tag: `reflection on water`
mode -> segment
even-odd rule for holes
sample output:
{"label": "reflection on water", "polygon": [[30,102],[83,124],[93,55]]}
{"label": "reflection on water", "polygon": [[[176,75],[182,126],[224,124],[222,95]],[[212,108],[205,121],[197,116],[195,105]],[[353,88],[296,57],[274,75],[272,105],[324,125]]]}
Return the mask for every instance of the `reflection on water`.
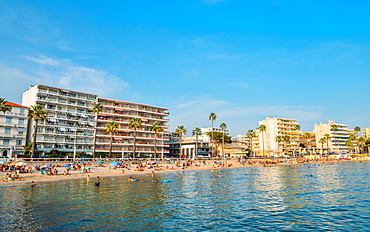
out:
{"label": "reflection on water", "polygon": [[367,230],[370,224],[369,171],[370,163],[345,163],[341,165],[327,165],[295,166],[251,167],[225,170],[222,178],[215,177],[213,172],[205,171],[195,171],[183,172],[183,178],[179,178],[179,173],[173,173],[157,175],[156,179],[172,179],[171,183],[152,183],[150,177],[139,177],[146,182],[127,182],[127,178],[102,178],[100,187],[95,187],[92,180],[89,184],[86,180],[64,181],[38,184],[35,188],[24,186],[0,188],[0,219],[3,225],[2,230],[25,231],[51,230],[58,231],[99,231],[103,230],[118,231],[171,231],[176,230],[199,231],[211,230],[216,231],[231,230],[242,231],[249,230],[302,231],[311,230],[315,231],[336,230]]}

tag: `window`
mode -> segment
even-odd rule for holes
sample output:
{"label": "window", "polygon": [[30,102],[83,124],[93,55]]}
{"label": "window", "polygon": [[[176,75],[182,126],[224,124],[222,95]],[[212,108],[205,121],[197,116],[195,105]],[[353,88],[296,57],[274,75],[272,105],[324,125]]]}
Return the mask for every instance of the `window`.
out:
{"label": "window", "polygon": [[18,146],[22,146],[22,140],[18,139],[16,141],[16,145]]}
{"label": "window", "polygon": [[6,117],[6,123],[12,123],[12,118],[8,117]]}
{"label": "window", "polygon": [[24,125],[24,119],[21,119],[21,117],[18,121],[18,125]]}
{"label": "window", "polygon": [[20,114],[25,114],[25,109],[21,108],[20,110]]}
{"label": "window", "polygon": [[9,139],[4,139],[3,142],[3,146],[9,146]]}
{"label": "window", "polygon": [[18,131],[18,135],[22,136],[24,133],[23,131]]}
{"label": "window", "polygon": [[11,128],[5,128],[4,133],[4,134],[9,135],[11,130]]}

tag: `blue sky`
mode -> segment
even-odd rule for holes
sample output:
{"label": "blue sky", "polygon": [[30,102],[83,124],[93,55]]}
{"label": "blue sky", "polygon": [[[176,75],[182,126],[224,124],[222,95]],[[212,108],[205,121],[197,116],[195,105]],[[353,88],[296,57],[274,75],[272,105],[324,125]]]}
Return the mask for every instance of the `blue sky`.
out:
{"label": "blue sky", "polygon": [[270,116],[298,119],[304,131],[312,131],[314,124],[330,120],[362,128],[370,126],[370,16],[370,2],[357,0],[346,1],[292,0],[255,1],[239,0],[188,0],[184,1],[168,0],[149,1],[139,0],[99,1],[24,1],[2,0],[0,4],[0,95],[10,101],[21,103],[21,94],[32,84],[42,84],[98,94],[101,96],[170,108],[170,130],[174,130],[179,125],[184,125],[190,134],[195,127],[207,127],[212,124],[207,118],[212,111],[217,114],[216,126],[226,122],[233,136],[258,127],[258,121]]}

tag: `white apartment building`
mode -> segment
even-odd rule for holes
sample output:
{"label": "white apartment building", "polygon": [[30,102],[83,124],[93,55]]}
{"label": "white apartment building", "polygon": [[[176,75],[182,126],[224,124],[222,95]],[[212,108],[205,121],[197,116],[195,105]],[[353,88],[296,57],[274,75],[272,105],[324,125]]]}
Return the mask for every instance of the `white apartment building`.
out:
{"label": "white apartment building", "polygon": [[166,143],[169,139],[167,122],[170,121],[166,118],[169,114],[167,108],[125,101],[102,98],[99,97],[98,102],[102,104],[103,110],[98,116],[97,120],[96,147],[96,154],[101,153],[107,154],[109,152],[110,140],[110,134],[105,132],[107,123],[114,121],[118,123],[119,127],[118,133],[114,135],[112,150],[112,155],[122,154],[126,156],[133,153],[134,147],[134,130],[128,126],[132,118],[139,118],[142,122],[142,129],[137,129],[136,146],[136,153],[135,157],[146,156],[151,156],[154,154],[155,140],[155,132],[149,130],[149,128],[153,122],[158,121],[162,123],[163,127],[163,132],[159,132],[156,139],[157,141],[157,157],[160,157],[168,152]]}
{"label": "white apartment building", "polygon": [[221,128],[215,128],[215,126],[212,130],[212,127],[200,127],[202,135],[198,137],[200,138],[199,139],[203,141],[210,142],[211,137],[206,134],[209,132],[213,132],[211,131],[218,132],[226,134],[224,135],[230,136],[230,131],[227,129],[226,128],[223,133],[223,131]]}
{"label": "white apartment building", "polygon": [[[349,133],[348,126],[344,124],[335,123],[334,121],[329,120],[328,123],[324,123],[316,124],[314,126],[314,131],[316,139],[316,144],[319,144],[319,140],[324,137],[325,134],[329,134],[329,140],[328,144],[329,150],[330,152],[339,153],[344,153],[348,152],[348,148],[346,145],[346,141],[347,141],[349,137]],[[324,146],[326,150],[326,142]]]}
{"label": "white apartment building", "polygon": [[368,128],[362,129],[362,136],[366,139],[370,138],[370,127],[366,127]]}
{"label": "white apartment building", "polygon": [[28,111],[28,107],[17,104],[10,102],[5,103],[13,108],[12,109],[11,112],[6,112],[5,114],[1,112],[0,115],[0,156],[2,156],[10,158],[17,154],[23,153],[24,150],[22,146],[26,144],[26,131],[28,119],[27,117]]}
{"label": "white apartment building", "polygon": [[[38,123],[36,143],[37,152],[40,156],[49,153],[63,154],[71,157],[75,152],[85,152],[90,155],[93,150],[93,144],[96,120],[92,109],[93,104],[97,102],[97,95],[64,89],[42,85],[29,86],[31,87],[23,93],[22,104],[29,107],[33,105],[39,104],[43,106],[48,115],[46,120],[42,120]],[[29,124],[29,140],[31,140],[33,132],[33,120]]]}
{"label": "white apartment building", "polygon": [[[287,155],[298,155],[299,149],[299,136],[298,121],[295,119],[290,119],[274,117],[267,117],[265,120],[259,121],[259,126],[264,125],[266,126],[266,131],[264,132],[257,130],[256,131],[257,138],[253,140],[253,149],[257,155],[264,156],[280,156],[284,154]],[[289,136],[289,142],[276,142],[276,136]]]}

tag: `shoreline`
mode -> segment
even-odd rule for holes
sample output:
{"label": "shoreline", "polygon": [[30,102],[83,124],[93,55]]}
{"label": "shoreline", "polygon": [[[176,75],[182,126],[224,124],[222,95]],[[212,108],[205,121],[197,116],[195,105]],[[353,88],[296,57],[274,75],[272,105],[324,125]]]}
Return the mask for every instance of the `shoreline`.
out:
{"label": "shoreline", "polygon": [[[341,161],[335,160],[328,161],[324,160],[302,163],[294,162],[285,163],[287,162],[280,162],[271,164],[269,163],[261,163],[243,164],[234,160],[227,160],[227,166],[223,167],[216,167],[213,159],[212,161],[208,161],[206,165],[195,166],[193,165],[185,168],[177,167],[173,169],[169,169],[167,168],[155,171],[154,168],[150,169],[149,168],[142,171],[135,171],[133,166],[137,165],[131,165],[129,170],[125,169],[123,173],[121,168],[115,170],[111,170],[111,166],[105,166],[101,167],[93,166],[90,173],[74,173],[71,175],[66,175],[60,174],[56,175],[46,175],[42,174],[38,171],[31,173],[19,173],[20,178],[19,180],[5,181],[4,179],[6,172],[1,172],[0,177],[2,180],[0,183],[0,187],[10,187],[19,186],[30,185],[33,180],[36,184],[41,183],[70,180],[87,179],[90,175],[90,180],[95,178],[98,176],[102,178],[113,177],[123,177],[147,175],[151,175],[153,170],[155,174],[169,173],[174,172],[187,171],[191,171],[219,169],[224,169],[248,167],[263,167],[294,165],[314,164],[337,163],[341,163]],[[61,174],[62,172],[63,167],[57,167],[58,170]],[[161,168],[166,165],[161,164]],[[345,162],[350,162],[350,160]]]}

